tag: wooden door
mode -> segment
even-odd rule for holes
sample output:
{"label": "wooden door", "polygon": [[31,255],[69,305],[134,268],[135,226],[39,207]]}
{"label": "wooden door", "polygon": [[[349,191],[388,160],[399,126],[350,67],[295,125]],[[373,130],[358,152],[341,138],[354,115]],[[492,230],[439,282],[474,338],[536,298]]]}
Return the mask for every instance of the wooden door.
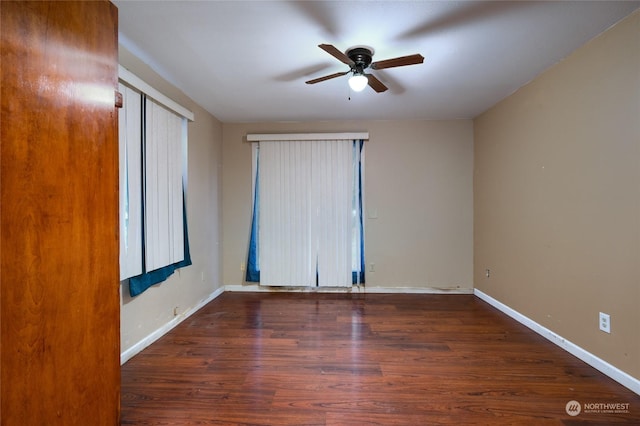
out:
{"label": "wooden door", "polygon": [[117,8],[108,2],[0,2],[1,19],[1,224],[0,268],[1,387],[1,425],[116,425],[119,421],[119,328],[117,111],[114,106],[117,83]]}

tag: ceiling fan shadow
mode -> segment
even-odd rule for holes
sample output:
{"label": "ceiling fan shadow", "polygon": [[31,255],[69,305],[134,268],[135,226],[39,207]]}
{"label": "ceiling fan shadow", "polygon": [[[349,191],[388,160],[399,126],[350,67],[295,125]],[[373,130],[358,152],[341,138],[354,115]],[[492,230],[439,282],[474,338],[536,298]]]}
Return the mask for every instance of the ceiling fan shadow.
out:
{"label": "ceiling fan shadow", "polygon": [[324,62],[312,65],[304,67],[279,75],[275,76],[274,81],[285,82],[295,81],[300,79],[306,77],[317,74],[324,70],[328,68],[335,68],[335,63],[331,62]]}
{"label": "ceiling fan shadow", "polygon": [[454,7],[440,16],[428,19],[425,22],[399,34],[396,38],[399,40],[405,40],[417,38],[422,36],[456,28],[476,22],[487,20],[494,17],[533,6],[535,2],[513,2],[491,1],[480,1],[476,2],[466,2]]}
{"label": "ceiling fan shadow", "polygon": [[330,11],[323,2],[301,1],[287,1],[288,4],[321,26],[326,31],[328,35],[335,36],[339,35],[339,30],[336,24],[338,18],[333,14]]}

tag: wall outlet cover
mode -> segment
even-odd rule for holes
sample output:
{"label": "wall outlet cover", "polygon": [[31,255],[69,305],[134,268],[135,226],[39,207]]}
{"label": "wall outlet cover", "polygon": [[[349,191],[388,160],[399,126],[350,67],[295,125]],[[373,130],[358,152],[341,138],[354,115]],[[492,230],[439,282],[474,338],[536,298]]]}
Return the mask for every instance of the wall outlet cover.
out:
{"label": "wall outlet cover", "polygon": [[604,332],[609,333],[611,332],[610,327],[611,326],[610,321],[610,315],[602,312],[600,312],[599,315],[599,329]]}

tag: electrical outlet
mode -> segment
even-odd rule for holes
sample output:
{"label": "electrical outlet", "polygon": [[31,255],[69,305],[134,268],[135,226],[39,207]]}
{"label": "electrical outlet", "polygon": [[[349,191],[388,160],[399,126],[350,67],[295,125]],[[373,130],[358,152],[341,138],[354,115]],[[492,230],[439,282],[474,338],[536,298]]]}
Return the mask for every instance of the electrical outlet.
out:
{"label": "electrical outlet", "polygon": [[173,312],[174,318],[176,315],[177,317],[179,312],[179,308],[177,305],[176,307],[174,307]]}
{"label": "electrical outlet", "polygon": [[609,333],[611,332],[610,315],[602,312],[600,312],[599,315],[599,329],[604,332]]}
{"label": "electrical outlet", "polygon": [[490,278],[490,269],[486,269],[485,272],[486,278]]}
{"label": "electrical outlet", "polygon": [[375,272],[375,263],[370,263],[369,272]]}

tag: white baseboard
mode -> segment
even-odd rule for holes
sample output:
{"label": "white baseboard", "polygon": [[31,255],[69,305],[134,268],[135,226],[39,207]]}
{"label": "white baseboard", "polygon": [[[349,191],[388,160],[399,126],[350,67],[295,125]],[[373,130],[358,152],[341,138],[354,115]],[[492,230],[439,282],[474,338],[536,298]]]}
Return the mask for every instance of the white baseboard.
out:
{"label": "white baseboard", "polygon": [[223,288],[219,288],[206,298],[202,300],[195,306],[177,316],[170,321],[141,340],[128,349],[121,353],[121,365],[122,365],[167,333],[179,324],[208,303],[222,294],[224,290]]}
{"label": "white baseboard", "polygon": [[473,288],[443,288],[427,287],[423,288],[409,287],[364,287],[364,293],[373,293],[380,294],[384,293],[407,294],[473,294]]}
{"label": "white baseboard", "polygon": [[640,395],[640,380],[637,379],[603,360],[559,335],[516,311],[511,308],[479,290],[475,289],[474,294],[481,299],[555,344],[588,364],[637,394]]}
{"label": "white baseboard", "polygon": [[261,286],[257,284],[252,284],[250,285],[227,285],[224,287],[225,291],[234,292],[281,292],[304,293],[355,293],[360,292],[356,286],[350,287],[297,287],[275,286]]}
{"label": "white baseboard", "polygon": [[372,287],[364,285],[362,286],[342,287],[270,287],[254,284],[250,285],[225,285],[225,291],[236,292],[273,292],[277,291],[296,292],[338,293],[360,293],[364,294],[369,293],[384,293],[407,294],[473,294],[473,288],[419,288],[397,287]]}

